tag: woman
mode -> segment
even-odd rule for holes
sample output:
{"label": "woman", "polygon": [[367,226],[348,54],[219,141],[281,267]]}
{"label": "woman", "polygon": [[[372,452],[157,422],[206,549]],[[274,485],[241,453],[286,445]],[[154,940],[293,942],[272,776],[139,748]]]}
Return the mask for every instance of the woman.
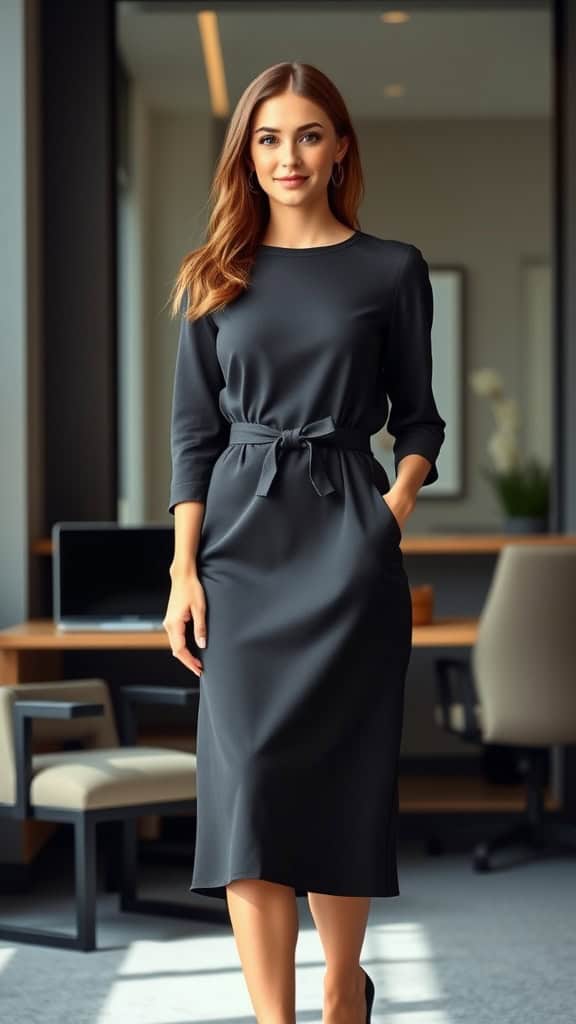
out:
{"label": "woman", "polygon": [[[259,1023],[278,1024],[295,1021],[295,952],[298,930],[297,897],[306,894],[326,957],[323,1024],[357,1024],[369,1020],[375,987],[359,963],[371,897],[396,897],[397,772],[412,626],[410,591],[400,548],[401,534],[420,488],[437,480],[436,460],[445,432],[431,389],[432,294],[426,261],[414,245],[361,232],[356,216],[363,186],[356,136],[342,98],[330,80],[311,65],[294,62],[268,67],[247,87],[232,116],[215,173],[207,243],[184,259],[171,297],[173,315],[181,315],[172,409],[172,477],[169,509],[175,520],[175,553],[170,569],[172,587],[164,624],[175,656],[201,678],[197,731],[197,834],[191,891],[226,899],[248,991]],[[386,423],[389,397],[396,475],[394,486],[371,452],[369,438]],[[193,624],[192,651],[186,647],[186,622]]]}

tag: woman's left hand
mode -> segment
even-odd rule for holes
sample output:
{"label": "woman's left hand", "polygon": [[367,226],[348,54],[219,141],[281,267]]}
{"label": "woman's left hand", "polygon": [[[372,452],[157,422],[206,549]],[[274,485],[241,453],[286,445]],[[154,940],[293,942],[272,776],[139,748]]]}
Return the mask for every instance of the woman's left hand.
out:
{"label": "woman's left hand", "polygon": [[382,495],[383,499],[388,505],[397,521],[402,532],[415,504],[414,500],[404,492],[396,490],[393,485],[387,493]]}

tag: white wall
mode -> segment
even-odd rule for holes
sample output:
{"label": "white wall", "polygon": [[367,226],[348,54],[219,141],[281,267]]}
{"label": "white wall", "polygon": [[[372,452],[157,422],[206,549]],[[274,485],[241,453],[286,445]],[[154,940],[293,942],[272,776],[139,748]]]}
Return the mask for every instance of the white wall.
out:
{"label": "white wall", "polygon": [[148,336],[148,391],[146,404],[148,449],[147,458],[147,519],[168,521],[167,507],[170,475],[169,425],[173,375],[178,334],[178,321],[169,319],[167,303],[181,260],[187,252],[201,244],[207,220],[207,197],[212,167],[212,125],[210,116],[186,117],[153,113],[149,121],[148,170],[149,175],[147,268],[149,275],[145,301]]}

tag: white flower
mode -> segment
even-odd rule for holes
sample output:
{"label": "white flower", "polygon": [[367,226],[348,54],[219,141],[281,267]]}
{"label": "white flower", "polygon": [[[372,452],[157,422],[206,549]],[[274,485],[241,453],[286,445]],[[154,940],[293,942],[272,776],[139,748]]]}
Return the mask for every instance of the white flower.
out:
{"label": "white flower", "polygon": [[517,445],[515,433],[505,430],[501,430],[494,433],[488,442],[487,449],[496,470],[502,473],[506,473],[520,465],[520,456]]}
{"label": "white flower", "polygon": [[496,473],[505,474],[520,466],[521,458],[518,443],[518,434],[520,423],[520,411],[516,399],[505,396],[502,378],[498,371],[490,368],[484,368],[470,373],[469,378],[470,384],[475,393],[489,399],[496,425],[496,429],[489,440],[487,448]]}
{"label": "white flower", "polygon": [[503,394],[503,384],[502,379],[498,371],[488,368],[472,371],[469,375],[470,386],[475,393],[480,396],[492,398],[500,398]]}
{"label": "white flower", "polygon": [[[489,369],[483,369],[470,374],[469,381],[472,388],[477,394],[488,398],[493,414],[496,427],[487,444],[487,450],[492,463],[492,471],[486,475],[495,486],[498,494],[507,512],[514,515],[519,513],[521,504],[532,514],[535,501],[543,507],[543,490],[542,477],[539,473],[534,480],[534,472],[530,465],[531,460],[524,466],[518,442],[521,414],[517,401],[505,396],[501,378],[497,371]],[[510,475],[509,486],[503,486]]]}
{"label": "white flower", "polygon": [[492,405],[494,416],[498,427],[504,430],[512,432],[516,431],[519,427],[520,423],[520,413],[517,401],[513,398],[502,398],[494,399]]}

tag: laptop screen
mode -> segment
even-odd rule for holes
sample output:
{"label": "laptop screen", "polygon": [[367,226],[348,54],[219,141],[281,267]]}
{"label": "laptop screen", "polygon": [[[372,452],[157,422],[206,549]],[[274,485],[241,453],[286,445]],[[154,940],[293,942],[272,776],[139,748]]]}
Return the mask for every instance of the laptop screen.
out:
{"label": "laptop screen", "polygon": [[69,523],[59,522],[52,527],[53,555],[54,617],[57,622],[64,621],[95,623],[99,621],[151,620],[160,624],[165,615],[171,584],[169,571],[174,549],[174,528],[161,524],[134,526],[122,526],[116,523]]}

